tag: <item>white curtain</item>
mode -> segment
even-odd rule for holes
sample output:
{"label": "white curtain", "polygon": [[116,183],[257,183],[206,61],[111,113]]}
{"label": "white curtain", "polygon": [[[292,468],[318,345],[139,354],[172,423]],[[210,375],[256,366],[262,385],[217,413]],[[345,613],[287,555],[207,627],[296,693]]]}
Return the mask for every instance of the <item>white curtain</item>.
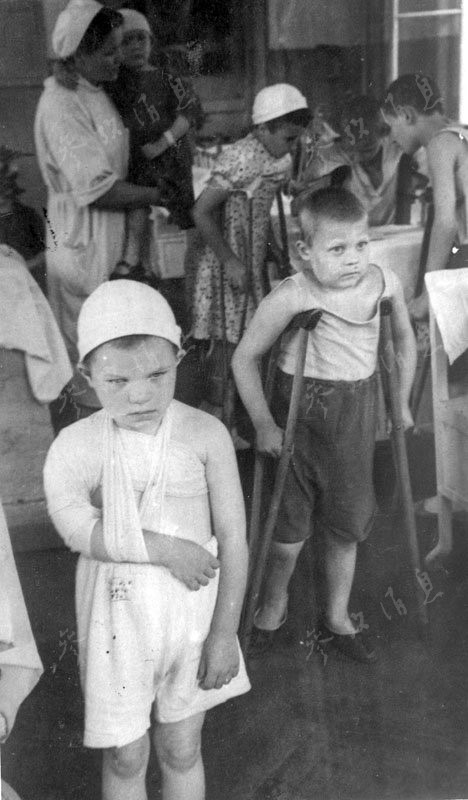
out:
{"label": "white curtain", "polygon": [[366,0],[306,0],[268,0],[269,24],[269,49],[310,49],[320,44],[346,46],[361,44],[365,43],[366,29],[365,18]]}

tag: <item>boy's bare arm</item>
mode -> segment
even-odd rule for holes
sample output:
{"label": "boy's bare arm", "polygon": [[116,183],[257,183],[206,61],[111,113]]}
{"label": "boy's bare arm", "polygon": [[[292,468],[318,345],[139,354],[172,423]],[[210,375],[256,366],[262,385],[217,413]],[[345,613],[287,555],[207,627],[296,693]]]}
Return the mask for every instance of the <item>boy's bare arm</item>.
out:
{"label": "boy's bare arm", "polygon": [[426,271],[441,270],[445,268],[453,244],[457,233],[455,169],[461,143],[459,139],[452,133],[446,133],[441,135],[434,137],[427,147],[427,156],[433,192],[434,212],[434,222],[431,235]]}
{"label": "boy's bare arm", "polygon": [[409,406],[410,395],[413,384],[417,357],[416,342],[405,301],[401,285],[396,276],[392,296],[393,305],[392,320],[394,345],[399,372],[401,401],[403,420],[405,428],[411,427],[413,422]]}
{"label": "boy's bare arm", "polygon": [[214,252],[219,261],[223,264],[226,276],[234,286],[240,288],[244,287],[246,274],[245,266],[237,257],[224,238],[219,221],[222,207],[229,195],[229,191],[221,187],[207,186],[197,200],[192,211],[192,215],[196,226],[202,235],[205,241]]}
{"label": "boy's bare arm", "polygon": [[[193,542],[177,537],[149,531],[143,531],[144,539],[149,561],[153,565],[166,567],[173,575],[190,589],[195,591],[208,584],[210,579],[214,578],[220,562],[204,548]],[[91,540],[91,558],[100,561],[111,561],[105,546],[102,521],[98,519],[93,530]]]}
{"label": "boy's bare arm", "polygon": [[205,642],[198,674],[201,687],[205,689],[219,688],[237,674],[239,667],[238,645],[236,637],[246,584],[248,558],[244,501],[238,471],[235,453],[229,433],[215,418],[206,421],[206,471],[213,528],[213,532],[218,542],[218,554],[220,565],[218,595],[209,633]]}
{"label": "boy's bare arm", "polygon": [[[465,145],[452,133],[445,133],[434,137],[429,143],[426,149],[430,180],[433,192],[434,212],[434,220],[431,233],[428,255],[426,266],[426,272],[445,269],[457,232],[456,201],[455,171],[457,160],[460,154],[460,148]],[[423,319],[427,317],[429,309],[427,290],[424,290],[420,296],[412,300],[409,304],[410,315],[416,319]]]}
{"label": "boy's bare arm", "polygon": [[287,282],[283,284],[261,302],[243,337],[234,354],[232,361],[232,368],[239,393],[255,428],[257,437],[257,449],[274,456],[280,456],[282,444],[282,432],[277,426],[268,407],[263,390],[260,369],[262,356],[267,353],[295,315],[296,289]]}

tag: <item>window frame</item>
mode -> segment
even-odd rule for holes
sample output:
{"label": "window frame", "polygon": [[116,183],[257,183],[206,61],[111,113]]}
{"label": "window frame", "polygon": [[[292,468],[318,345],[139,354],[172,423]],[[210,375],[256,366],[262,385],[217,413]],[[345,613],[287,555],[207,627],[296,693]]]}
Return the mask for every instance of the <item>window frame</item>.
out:
{"label": "window frame", "polygon": [[452,8],[433,10],[400,12],[400,0],[392,0],[392,11],[391,24],[392,22],[390,65],[390,82],[396,79],[399,74],[400,20],[410,19],[438,18],[452,16],[459,16],[461,21],[460,40],[460,73],[458,77],[459,121],[468,124],[468,0],[461,0],[459,8]]}

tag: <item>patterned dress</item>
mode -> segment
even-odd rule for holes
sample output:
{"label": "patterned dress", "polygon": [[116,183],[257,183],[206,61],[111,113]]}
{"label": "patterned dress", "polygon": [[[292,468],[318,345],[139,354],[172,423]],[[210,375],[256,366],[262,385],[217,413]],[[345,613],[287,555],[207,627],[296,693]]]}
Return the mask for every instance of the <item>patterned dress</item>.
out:
{"label": "patterned dress", "polygon": [[[232,288],[228,281],[224,280],[223,288],[225,311],[225,329],[227,341],[236,344],[243,333],[240,327],[247,325],[265,292],[263,273],[268,241],[270,212],[278,182],[287,175],[291,162],[289,154],[279,159],[272,157],[252,133],[224,149],[214,165],[208,186],[218,187],[229,190],[230,194],[222,210],[222,226],[224,237],[235,254],[246,267],[251,264],[251,292],[247,298],[244,292]],[[224,333],[223,316],[221,304],[221,265],[211,248],[203,243],[197,253],[195,243],[189,261],[195,264],[192,313],[193,324],[192,331],[194,338],[222,340]],[[250,256],[249,213],[252,206],[252,253]],[[252,192],[252,200],[247,199],[246,189]]]}

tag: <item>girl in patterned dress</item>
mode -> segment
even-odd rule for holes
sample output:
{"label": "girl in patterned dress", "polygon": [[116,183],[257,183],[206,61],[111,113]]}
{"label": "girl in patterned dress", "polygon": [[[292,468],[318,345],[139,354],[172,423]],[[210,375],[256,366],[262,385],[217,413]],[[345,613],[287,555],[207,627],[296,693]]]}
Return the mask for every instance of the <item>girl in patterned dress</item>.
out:
{"label": "girl in patterned dress", "polygon": [[[269,289],[265,286],[264,267],[270,235],[270,211],[278,185],[286,177],[291,165],[291,151],[310,118],[306,99],[296,88],[287,84],[276,84],[262,89],[255,98],[252,112],[253,130],[245,137],[226,147],[216,160],[208,183],[194,206],[193,216],[202,241],[192,247],[192,257],[187,259],[194,269],[192,292],[192,337],[198,341],[210,341],[220,352],[224,343],[231,354],[260,301]],[[216,405],[216,397],[206,397]]]}

